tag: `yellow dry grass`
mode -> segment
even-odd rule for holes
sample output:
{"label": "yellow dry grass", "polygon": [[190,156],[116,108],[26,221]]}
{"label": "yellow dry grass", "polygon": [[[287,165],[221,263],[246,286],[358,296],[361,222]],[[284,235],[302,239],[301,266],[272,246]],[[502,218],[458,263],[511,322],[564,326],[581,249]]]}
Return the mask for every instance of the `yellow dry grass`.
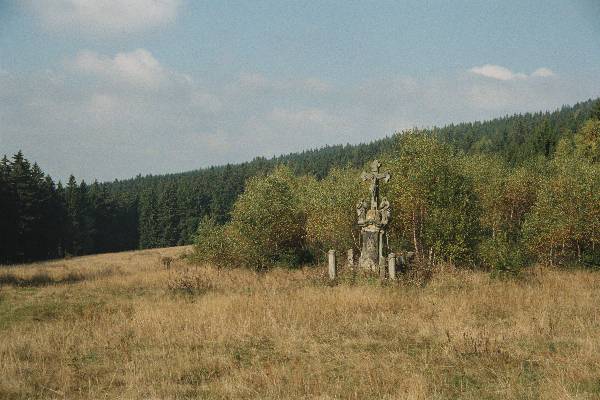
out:
{"label": "yellow dry grass", "polygon": [[169,271],[164,269],[159,257],[180,255],[187,248],[172,248],[85,257],[0,269],[0,399],[56,398],[85,399],[283,398],[420,399],[600,399],[600,274],[586,271],[569,271],[537,268],[524,280],[496,280],[484,273],[450,270],[436,272],[426,285],[398,284],[381,286],[376,280],[362,279],[330,286],[321,277],[321,271],[309,269],[290,271],[280,269],[261,274],[243,270],[221,270],[206,266],[192,266],[177,258]]}

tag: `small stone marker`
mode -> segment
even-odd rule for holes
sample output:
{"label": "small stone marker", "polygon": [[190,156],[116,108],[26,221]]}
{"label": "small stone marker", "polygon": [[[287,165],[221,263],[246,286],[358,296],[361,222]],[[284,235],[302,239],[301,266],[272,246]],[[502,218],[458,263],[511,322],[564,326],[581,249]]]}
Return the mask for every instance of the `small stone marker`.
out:
{"label": "small stone marker", "polygon": [[328,255],[328,267],[329,279],[331,280],[335,280],[336,276],[336,257],[335,250],[329,250]]}
{"label": "small stone marker", "polygon": [[381,263],[379,265],[379,277],[381,281],[385,280],[386,276],[386,267],[385,259],[383,259]]}
{"label": "small stone marker", "polygon": [[389,253],[388,256],[388,275],[390,280],[395,280],[396,278],[396,257],[394,253]]}
{"label": "small stone marker", "polygon": [[347,249],[347,266],[351,269],[349,270],[354,270],[354,254],[353,249],[349,249],[348,251]]}

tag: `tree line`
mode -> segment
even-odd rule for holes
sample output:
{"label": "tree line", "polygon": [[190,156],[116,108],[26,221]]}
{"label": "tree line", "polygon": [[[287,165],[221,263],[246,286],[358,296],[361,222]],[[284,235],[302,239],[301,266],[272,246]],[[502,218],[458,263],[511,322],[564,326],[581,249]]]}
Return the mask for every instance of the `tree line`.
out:
{"label": "tree line", "polygon": [[61,183],[55,184],[51,177],[44,174],[37,164],[32,164],[19,152],[10,159],[4,156],[0,164],[0,263],[21,262],[100,252],[117,251],[135,248],[138,244],[137,221],[137,200],[126,195],[116,196],[110,193],[105,186],[95,182],[88,186],[84,180],[78,183],[72,175],[64,187]]}
{"label": "tree line", "polygon": [[[207,168],[178,174],[138,176],[127,180],[88,184],[71,176],[66,184],[54,182],[37,164],[29,162],[21,152],[9,158],[4,156],[0,166],[0,263],[4,264],[84,254],[186,244],[193,241],[199,226],[208,222],[223,226],[234,219],[236,202],[255,177],[266,177],[282,164],[294,176],[310,176],[317,182],[334,188],[338,179],[347,187],[354,187],[349,176],[341,172],[360,168],[373,159],[407,145],[402,139],[411,135],[397,134],[371,143],[331,146],[268,159],[260,157],[248,162]],[[474,168],[496,160],[488,169],[482,169],[480,176],[496,171],[499,177],[519,168],[526,172],[532,163],[559,170],[556,154],[566,154],[567,142],[580,149],[581,131],[590,120],[600,117],[600,102],[590,100],[552,112],[519,114],[482,122],[465,123],[424,130],[420,132],[454,154],[460,154],[460,159],[482,157],[486,162],[473,161]],[[341,193],[334,204],[330,198],[323,201],[333,209],[342,204],[352,212],[354,197],[349,193]],[[414,159],[393,165],[409,169],[422,162],[415,152]],[[452,185],[477,185],[477,175],[460,182],[456,181]],[[307,228],[319,232],[319,220],[309,220]],[[429,154],[438,147],[423,148]],[[307,254],[294,256],[304,260]],[[491,229],[495,232],[501,229],[493,225]],[[482,197],[476,207],[488,207],[481,204]],[[450,237],[455,234],[449,231],[444,234]],[[406,195],[400,191],[397,198]],[[327,232],[314,233],[327,236]],[[506,240],[513,240],[511,233]]]}

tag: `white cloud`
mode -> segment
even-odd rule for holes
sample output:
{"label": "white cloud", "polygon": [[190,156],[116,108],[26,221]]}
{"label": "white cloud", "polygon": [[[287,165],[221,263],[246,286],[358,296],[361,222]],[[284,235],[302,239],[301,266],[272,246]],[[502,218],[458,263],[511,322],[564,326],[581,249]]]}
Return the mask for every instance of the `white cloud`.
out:
{"label": "white cloud", "polygon": [[27,0],[28,6],[42,21],[49,28],[62,30],[74,28],[83,31],[101,34],[115,34],[139,31],[169,23],[175,19],[181,0]]}
{"label": "white cloud", "polygon": [[100,77],[108,78],[115,81],[128,83],[133,85],[151,88],[157,88],[167,77],[167,73],[158,61],[153,56],[150,52],[144,49],[139,49],[126,53],[117,53],[113,58],[90,51],[83,51],[78,54],[73,61],[72,64],[75,69],[82,72]]}
{"label": "white cloud", "polygon": [[543,67],[535,70],[531,75],[533,77],[551,77],[555,76],[555,74],[552,70],[548,68]]}
{"label": "white cloud", "polygon": [[538,68],[530,75],[523,73],[516,73],[505,67],[497,65],[486,64],[482,66],[477,66],[469,69],[470,72],[485,77],[503,81],[516,80],[524,80],[533,77],[543,77],[543,78],[555,76],[554,72],[550,69],[545,67]]}
{"label": "white cloud", "polygon": [[507,80],[524,79],[528,76],[522,73],[513,73],[510,69],[497,65],[487,64],[479,67],[474,67],[469,70],[472,73],[494,79],[506,81]]}

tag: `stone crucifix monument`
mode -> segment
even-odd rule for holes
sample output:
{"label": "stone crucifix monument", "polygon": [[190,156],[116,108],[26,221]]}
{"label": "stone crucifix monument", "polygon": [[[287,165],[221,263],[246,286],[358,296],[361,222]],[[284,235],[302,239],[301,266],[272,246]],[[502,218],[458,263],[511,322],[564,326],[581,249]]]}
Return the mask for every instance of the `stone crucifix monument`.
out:
{"label": "stone crucifix monument", "polygon": [[359,262],[359,268],[374,271],[378,271],[385,266],[385,261],[383,243],[384,242],[385,230],[391,214],[390,204],[385,197],[380,199],[379,192],[379,186],[381,181],[388,182],[391,177],[389,173],[379,173],[381,164],[377,159],[371,163],[371,172],[362,172],[361,177],[362,181],[369,181],[371,194],[370,205],[364,200],[360,200],[357,204],[356,209],[358,217],[358,224],[361,228],[361,237],[362,247]]}

